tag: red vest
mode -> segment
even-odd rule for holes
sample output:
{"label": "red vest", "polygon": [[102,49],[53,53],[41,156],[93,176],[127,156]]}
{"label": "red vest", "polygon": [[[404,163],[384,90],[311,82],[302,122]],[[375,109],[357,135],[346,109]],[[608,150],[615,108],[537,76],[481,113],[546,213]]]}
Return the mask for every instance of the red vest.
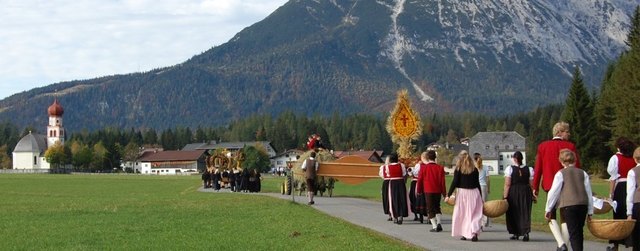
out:
{"label": "red vest", "polygon": [[394,164],[390,164],[385,167],[385,175],[387,175],[387,168],[388,170],[388,178],[404,178],[401,164],[397,163],[392,163]]}
{"label": "red vest", "polygon": [[627,176],[628,172],[636,166],[635,160],[631,157],[627,157],[619,153],[615,153],[618,159],[618,174],[621,176],[618,178],[627,178]]}
{"label": "red vest", "polygon": [[417,184],[419,192],[428,193],[434,193],[445,194],[446,192],[445,177],[444,168],[436,163],[426,163],[428,164],[421,163],[420,172],[418,176],[418,182]]}

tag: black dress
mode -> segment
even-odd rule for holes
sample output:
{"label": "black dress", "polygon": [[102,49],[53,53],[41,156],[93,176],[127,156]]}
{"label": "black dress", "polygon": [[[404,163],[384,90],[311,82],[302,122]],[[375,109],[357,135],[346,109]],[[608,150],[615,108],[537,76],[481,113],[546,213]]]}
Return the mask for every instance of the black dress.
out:
{"label": "black dress", "polygon": [[513,235],[522,236],[529,233],[531,230],[531,214],[533,197],[530,182],[531,173],[529,171],[529,167],[525,166],[521,167],[515,166],[511,166],[513,171],[511,175],[511,184],[508,195],[507,200],[509,204],[509,207],[506,213],[506,223],[508,232]]}

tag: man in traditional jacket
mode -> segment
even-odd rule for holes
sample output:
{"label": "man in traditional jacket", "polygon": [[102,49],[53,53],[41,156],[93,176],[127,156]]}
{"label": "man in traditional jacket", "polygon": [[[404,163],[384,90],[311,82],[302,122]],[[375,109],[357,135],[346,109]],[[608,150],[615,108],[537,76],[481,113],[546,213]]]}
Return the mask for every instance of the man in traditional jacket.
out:
{"label": "man in traditional jacket", "polygon": [[305,171],[306,186],[307,188],[308,205],[312,205],[315,204],[314,199],[313,199],[316,187],[315,180],[319,165],[315,158],[316,156],[316,152],[311,152],[309,158],[304,160],[301,166],[302,170]]}

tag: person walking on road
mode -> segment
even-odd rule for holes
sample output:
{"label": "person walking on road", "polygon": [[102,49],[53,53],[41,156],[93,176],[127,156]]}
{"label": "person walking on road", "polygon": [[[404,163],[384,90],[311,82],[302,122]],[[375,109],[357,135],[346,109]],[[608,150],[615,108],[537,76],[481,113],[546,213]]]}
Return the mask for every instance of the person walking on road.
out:
{"label": "person walking on road", "polygon": [[436,163],[436,152],[431,150],[430,151],[422,153],[421,158],[422,161],[417,183],[417,190],[419,194],[418,198],[424,198],[424,201],[418,201],[418,211],[425,207],[419,203],[422,202],[426,202],[426,208],[428,219],[432,225],[430,232],[441,232],[443,229],[441,225],[442,211],[441,213],[440,199],[446,197],[446,189],[444,168]]}
{"label": "person walking on road", "polygon": [[505,169],[505,178],[503,198],[508,201],[509,207],[506,213],[506,223],[508,232],[513,235],[509,238],[512,240],[518,240],[520,236],[523,236],[523,241],[529,241],[529,234],[531,230],[531,215],[533,196],[531,185],[531,181],[533,178],[533,168],[527,166],[523,164],[523,156],[520,151],[516,151],[513,155],[513,164]]}
{"label": "person walking on road", "polygon": [[390,154],[390,164],[385,165],[384,169],[385,175],[389,177],[389,186],[388,190],[389,202],[389,208],[390,214],[393,219],[394,223],[401,225],[403,222],[403,217],[407,217],[409,210],[407,200],[406,181],[405,183],[406,169],[403,163],[399,163],[398,155],[395,153]]}
{"label": "person walking on road", "polygon": [[308,205],[312,205],[315,204],[313,197],[314,197],[315,190],[316,186],[315,182],[316,176],[319,166],[319,165],[315,158],[317,153],[312,151],[310,154],[309,158],[304,160],[301,166],[302,170],[305,171],[306,185],[307,189]]}
{"label": "person walking on road", "polygon": [[[613,214],[613,219],[626,219],[627,217],[626,210],[627,212],[626,204],[627,190],[627,176],[629,171],[636,166],[633,156],[635,144],[625,137],[621,137],[616,140],[615,145],[618,151],[617,153],[612,156],[608,162],[607,171],[610,175],[609,198],[617,203],[617,207]],[[608,241],[614,245],[607,250],[617,251],[619,244],[631,245],[631,238],[627,238],[623,240],[612,240]]]}
{"label": "person walking on road", "polygon": [[387,221],[392,221],[393,219],[390,214],[389,209],[389,178],[384,170],[386,165],[390,164],[389,157],[388,155],[385,160],[385,164],[380,166],[379,171],[379,175],[383,180],[381,190],[381,194],[383,209],[384,214],[389,216],[388,217]]}
{"label": "person walking on road", "polygon": [[[564,168],[558,172],[554,177],[552,185],[549,191],[545,208],[545,217],[547,221],[551,221],[552,212],[555,208],[559,208],[561,217],[566,224],[567,228],[569,242],[571,243],[572,250],[577,251],[582,251],[584,242],[583,229],[586,219],[590,221],[593,213],[593,207],[592,192],[588,174],[584,171],[575,167],[577,156],[571,149],[562,149],[559,155],[559,159]],[[567,250],[567,245],[562,245],[556,250]],[[557,231],[560,229],[556,228],[551,231]]]}
{"label": "person walking on road", "polygon": [[461,240],[465,240],[470,239],[474,242],[478,241],[478,234],[482,229],[483,201],[481,195],[479,180],[479,173],[467,151],[464,150],[459,153],[453,179],[449,189],[448,195],[444,200],[448,200],[456,189],[457,189],[453,214],[452,219],[452,236],[461,236]]}
{"label": "person walking on road", "polygon": [[[474,157],[475,165],[479,172],[479,181],[481,189],[483,202],[488,200],[488,196],[490,192],[490,183],[489,172],[488,167],[483,165],[483,160],[480,153],[474,153]],[[490,218],[486,216],[483,216],[483,227],[490,227]]]}
{"label": "person walking on road", "polygon": [[407,172],[411,180],[409,191],[409,195],[410,207],[411,210],[414,214],[414,221],[420,221],[422,224],[424,220],[424,213],[420,210],[418,210],[418,204],[425,204],[419,200],[424,200],[424,197],[420,198],[419,196],[420,192],[418,192],[417,188],[418,176],[422,166],[424,163],[420,161],[412,168],[408,168]]}
{"label": "person walking on road", "polygon": [[[546,192],[550,191],[556,173],[563,168],[562,164],[558,161],[560,150],[564,149],[568,149],[574,152],[576,157],[574,166],[580,169],[580,162],[575,145],[569,141],[570,133],[570,126],[567,122],[559,121],[553,127],[552,132],[554,136],[553,139],[542,142],[538,147],[537,152],[534,170],[534,178],[532,186],[534,199],[536,201],[539,193],[539,188],[542,182],[542,189]],[[556,211],[554,207],[551,211],[549,226],[559,247],[566,243],[565,242],[559,230],[561,227],[556,220]]]}
{"label": "person walking on road", "polygon": [[633,251],[640,251],[640,222],[640,200],[640,146],[634,150],[633,157],[637,165],[627,173],[627,183],[626,212],[628,220],[635,219],[636,223],[633,230],[631,235],[632,239]]}

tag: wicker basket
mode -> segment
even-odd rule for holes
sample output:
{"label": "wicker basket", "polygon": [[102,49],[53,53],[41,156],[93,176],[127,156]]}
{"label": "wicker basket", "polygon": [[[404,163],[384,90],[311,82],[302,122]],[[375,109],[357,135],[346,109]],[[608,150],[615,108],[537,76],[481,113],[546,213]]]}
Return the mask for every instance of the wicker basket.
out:
{"label": "wicker basket", "polygon": [[612,206],[609,203],[605,202],[603,203],[603,207],[600,209],[594,207],[594,209],[593,213],[596,214],[605,214],[612,210]]}
{"label": "wicker basket", "polygon": [[451,195],[453,196],[449,197],[449,199],[445,201],[448,204],[452,206],[456,205],[455,204],[455,195]]}
{"label": "wicker basket", "polygon": [[485,202],[484,201],[483,208],[483,214],[489,217],[493,218],[498,217],[504,214],[508,209],[509,205],[507,201],[507,200],[502,199],[504,200],[493,200]]}
{"label": "wicker basket", "polygon": [[636,220],[624,220],[602,219],[592,220],[587,222],[588,229],[594,236],[601,239],[610,240],[621,240],[626,238],[631,234],[635,224]]}

